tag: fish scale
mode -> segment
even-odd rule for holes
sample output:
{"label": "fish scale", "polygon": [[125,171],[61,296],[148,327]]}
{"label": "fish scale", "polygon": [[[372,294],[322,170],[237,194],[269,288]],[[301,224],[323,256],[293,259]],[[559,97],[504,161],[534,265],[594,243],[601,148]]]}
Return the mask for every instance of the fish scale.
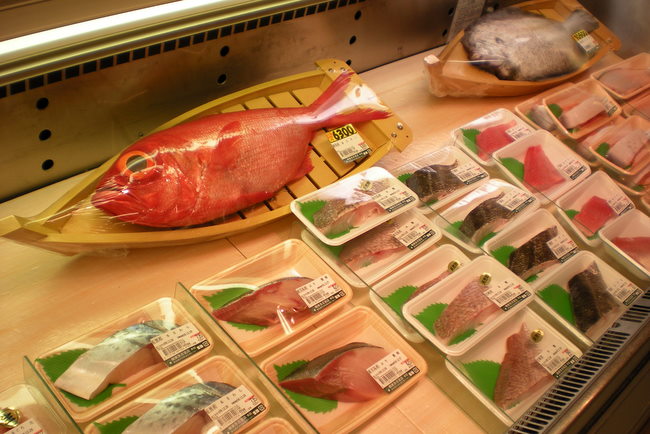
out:
{"label": "fish scale", "polygon": [[537,234],[510,254],[508,261],[508,268],[524,280],[544,269],[557,260],[553,252],[546,243],[558,235],[558,228],[554,226]]}
{"label": "fish scale", "polygon": [[452,170],[458,166],[458,161],[453,161],[455,162],[449,165],[440,164],[436,164],[423,167],[414,172],[406,181],[406,185],[417,194],[421,201],[426,203],[433,199],[438,199],[447,194],[465,185],[459,178],[452,173]]}
{"label": "fish scale", "polygon": [[507,208],[497,202],[506,194],[501,192],[498,196],[485,200],[469,212],[463,221],[459,229],[464,234],[474,242],[478,242],[486,235],[490,232],[498,230],[502,226],[515,215],[514,211]]}
{"label": "fish scale", "polygon": [[615,299],[609,292],[596,263],[594,261],[589,267],[573,276],[568,282],[571,304],[577,326],[582,332],[586,332],[608,312],[617,306]]}

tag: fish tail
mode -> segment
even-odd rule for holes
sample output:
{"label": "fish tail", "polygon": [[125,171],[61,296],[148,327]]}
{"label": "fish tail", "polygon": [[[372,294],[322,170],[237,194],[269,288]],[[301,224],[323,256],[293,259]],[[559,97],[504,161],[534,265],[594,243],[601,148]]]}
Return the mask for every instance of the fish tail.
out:
{"label": "fish tail", "polygon": [[364,84],[355,84],[350,86],[352,72],[344,72],[337,77],[316,101],[309,105],[308,122],[323,127],[333,127],[353,123],[385,118],[391,116],[389,109],[380,102],[375,93]]}

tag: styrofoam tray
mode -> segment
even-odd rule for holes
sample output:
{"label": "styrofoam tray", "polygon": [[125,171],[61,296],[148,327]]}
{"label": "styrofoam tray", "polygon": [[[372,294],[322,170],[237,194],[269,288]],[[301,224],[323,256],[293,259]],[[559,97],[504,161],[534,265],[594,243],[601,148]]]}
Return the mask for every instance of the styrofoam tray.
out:
{"label": "styrofoam tray", "polygon": [[[647,89],[650,88],[650,54],[646,52],[640,53],[615,64],[602,69],[591,74],[592,78],[598,81],[598,83],[615,97],[622,100],[626,100],[635,96]],[[608,85],[601,80],[603,74],[618,69],[624,70],[625,69],[641,70],[645,71],[645,81],[639,83],[640,85],[623,92]]]}
{"label": "styrofoam tray", "polygon": [[[9,408],[19,411],[18,425],[12,430],[16,433],[55,433],[72,432],[72,422],[68,419],[64,421],[54,408],[48,402],[38,389],[28,384],[18,384],[0,392],[0,409],[5,409]],[[0,430],[4,433],[10,430],[8,426],[0,425],[6,431]],[[27,430],[30,425],[35,429],[31,431]],[[39,427],[42,431],[38,431]]]}
{"label": "styrofoam tray", "polygon": [[650,240],[650,218],[640,210],[634,209],[625,214],[602,228],[599,234],[604,243],[604,245],[612,256],[630,272],[641,279],[650,280],[650,270],[634,259],[628,254],[615,245],[612,240],[618,237],[648,237]]}
{"label": "styrofoam tray", "polygon": [[[566,82],[551,89],[545,91],[515,106],[515,111],[518,116],[526,121],[536,129],[543,129],[549,131],[554,131],[558,129],[555,123],[544,107],[543,100],[546,96],[551,95],[559,91],[567,88],[575,84],[571,82]],[[539,123],[535,122],[534,117],[531,117],[530,113],[534,106],[539,106],[539,109],[546,115],[546,119],[550,122],[549,128],[546,128]]]}

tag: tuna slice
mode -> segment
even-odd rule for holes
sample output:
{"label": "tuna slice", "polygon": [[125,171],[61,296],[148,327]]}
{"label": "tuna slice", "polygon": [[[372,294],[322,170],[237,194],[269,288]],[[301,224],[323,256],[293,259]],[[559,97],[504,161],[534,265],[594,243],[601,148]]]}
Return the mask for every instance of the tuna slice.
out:
{"label": "tuna slice", "polygon": [[447,165],[437,164],[423,167],[414,172],[405,182],[410,189],[417,194],[421,201],[428,203],[433,200],[438,200],[450,193],[466,185],[456,176],[451,171],[458,166],[457,160],[453,164]]}
{"label": "tuna slice", "polygon": [[524,280],[535,274],[547,268],[558,261],[552,250],[548,246],[547,242],[558,235],[558,229],[554,226],[539,233],[511,253],[508,262],[508,268]]}
{"label": "tuna slice", "polygon": [[385,223],[346,243],[344,245],[339,257],[345,264],[355,271],[387,258],[396,253],[409,251],[393,234],[398,229],[398,225],[392,221]]}
{"label": "tuna slice", "polygon": [[498,196],[485,200],[469,212],[463,221],[459,229],[465,235],[470,238],[472,242],[477,243],[491,232],[497,231],[507,223],[515,214],[515,213],[497,202],[506,194],[502,192]]}
{"label": "tuna slice", "polygon": [[450,274],[449,270],[445,270],[437,276],[431,280],[424,283],[418,287],[416,291],[411,294],[407,301],[411,300],[423,292],[427,290],[432,287]]}
{"label": "tuna slice", "polygon": [[207,382],[194,384],[184,388],[163,399],[127,427],[123,434],[190,434],[202,432],[206,425],[213,424],[203,410],[211,404],[236,388],[228,384],[216,382]]}
{"label": "tuna slice", "polygon": [[70,365],[66,371],[54,382],[55,386],[82,398],[89,400],[93,398],[107,387],[111,383],[116,384],[141,371],[162,361],[150,342],[152,338],[174,328],[174,324],[162,321],[149,321],[130,326],[115,333],[84,353]]}
{"label": "tuna slice", "polygon": [[607,313],[617,306],[615,299],[609,292],[606,284],[603,279],[596,263],[594,261],[588,268],[572,277],[568,283],[572,308],[577,326],[581,331],[585,333]]}
{"label": "tuna slice", "polygon": [[562,124],[568,129],[575,128],[587,122],[601,113],[605,113],[607,110],[605,106],[598,98],[592,97],[587,98],[575,106],[563,112],[559,119]]}
{"label": "tuna slice", "polygon": [[646,68],[638,68],[634,69],[624,68],[617,68],[605,72],[598,77],[599,81],[612,90],[621,95],[625,95],[650,84],[650,69]]}
{"label": "tuna slice", "polygon": [[482,323],[492,314],[498,311],[499,307],[488,298],[483,292],[489,287],[482,285],[477,281],[473,281],[464,287],[445,309],[440,316],[434,323],[435,331],[438,337],[448,343],[460,334],[478,326]]}
{"label": "tuna slice", "polygon": [[383,390],[366,370],[388,354],[383,348],[365,343],[354,342],[322,354],[296,370],[279,383],[281,387],[295,392],[314,397],[345,402],[355,402],[372,400],[384,394]]}
{"label": "tuna slice", "polygon": [[616,246],[648,270],[650,270],[650,237],[617,237],[611,240]]}
{"label": "tuna slice", "polygon": [[541,145],[536,145],[528,148],[525,155],[524,162],[524,181],[542,193],[556,185],[563,183],[565,180],[548,158],[544,152]]}
{"label": "tuna slice", "polygon": [[641,150],[648,145],[650,137],[650,131],[640,130],[636,129],[627,134],[615,143],[606,155],[606,158],[621,168],[626,168],[630,167]]}
{"label": "tuna slice", "polygon": [[513,120],[511,122],[492,126],[487,128],[477,135],[476,140],[476,144],[480,150],[479,157],[485,159],[493,154],[492,153],[513,142],[514,138],[507,134],[507,130],[515,126],[517,121]]}
{"label": "tuna slice", "polygon": [[609,220],[617,216],[616,214],[606,200],[598,196],[592,196],[582,207],[579,213],[574,217],[574,221],[579,222],[578,226],[583,233],[588,236],[592,236],[594,234]]}
{"label": "tuna slice", "polygon": [[506,341],[506,353],[501,365],[494,392],[494,401],[501,408],[506,410],[515,406],[522,400],[553,381],[553,377],[535,359],[541,350],[531,339],[530,333],[525,324],[522,324],[519,332],[508,337]]}
{"label": "tuna slice", "polygon": [[297,323],[301,316],[309,312],[308,307],[296,291],[296,289],[312,281],[312,278],[300,277],[287,277],[263,285],[250,294],[237,299],[230,303],[212,312],[213,316],[219,320],[244,324],[249,324],[263,326],[270,326],[278,323],[282,320],[292,324]]}

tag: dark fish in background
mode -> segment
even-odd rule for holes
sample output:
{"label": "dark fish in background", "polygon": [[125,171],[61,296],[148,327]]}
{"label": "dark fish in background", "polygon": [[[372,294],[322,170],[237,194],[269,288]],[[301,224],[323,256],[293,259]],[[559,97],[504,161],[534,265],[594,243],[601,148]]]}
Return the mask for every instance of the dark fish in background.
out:
{"label": "dark fish in background", "polygon": [[558,260],[548,245],[547,242],[558,235],[558,228],[554,226],[539,233],[511,253],[508,263],[508,268],[524,280],[548,267],[550,265]]}
{"label": "dark fish in background", "polygon": [[572,277],[568,282],[570,298],[577,327],[583,332],[586,332],[604,316],[608,312],[617,306],[615,299],[609,292],[596,263],[594,261],[588,268]]}
{"label": "dark fish in background", "polygon": [[502,9],[483,16],[467,28],[461,41],[474,65],[494,74],[502,80],[537,81],[573,72],[588,60],[588,56],[572,37],[575,32],[582,30],[591,32],[600,25],[586,10],[577,9],[562,23],[514,7]]}
{"label": "dark fish in background", "polygon": [[462,233],[468,237],[475,243],[479,241],[489,233],[498,230],[514,216],[514,211],[510,210],[497,202],[506,194],[502,192],[498,196],[485,200],[469,212],[463,221],[459,229]]}
{"label": "dark fish in background", "polygon": [[452,173],[452,170],[458,166],[458,162],[456,161],[451,165],[436,164],[423,167],[414,172],[406,181],[406,185],[417,194],[421,201],[427,203],[434,199],[439,199],[444,196],[465,185],[457,176]]}

